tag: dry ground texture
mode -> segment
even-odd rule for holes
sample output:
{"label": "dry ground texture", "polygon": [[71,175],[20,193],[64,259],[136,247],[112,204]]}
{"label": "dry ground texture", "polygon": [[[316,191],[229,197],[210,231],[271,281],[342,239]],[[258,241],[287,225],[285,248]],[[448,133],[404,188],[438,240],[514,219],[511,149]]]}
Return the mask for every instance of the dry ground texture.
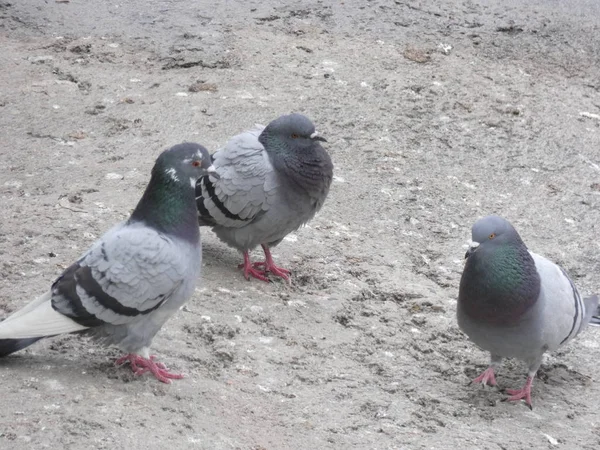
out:
{"label": "dry ground texture", "polygon": [[156,155],[167,146],[187,140],[198,141],[214,151],[235,133],[290,111],[304,112],[315,121],[335,164],[335,182],[319,216],[275,249],[277,261],[293,270],[293,284],[246,281],[235,267],[242,257],[203,229],[204,261],[202,280],[191,302],[166,325],[154,341],[154,351],[171,367],[188,375],[169,386],[112,365],[118,350],[101,348],[75,335],[43,341],[0,362],[0,449],[139,449],[182,448],[264,450],[289,449],[514,449],[537,448],[596,449],[600,447],[600,329],[591,329],[546,361],[534,386],[534,409],[503,402],[502,388],[521,386],[526,375],[523,364],[509,360],[499,372],[500,390],[466,385],[486,366],[488,356],[466,340],[454,320],[458,285],[471,225],[480,216],[497,212],[513,222],[531,248],[565,266],[585,295],[599,290],[600,176],[600,3],[594,0],[495,1],[491,0],[201,1],[134,0],[117,2],[6,0],[0,1],[0,209],[0,318],[46,290],[55,277],[112,224],[126,217],[140,197]]}

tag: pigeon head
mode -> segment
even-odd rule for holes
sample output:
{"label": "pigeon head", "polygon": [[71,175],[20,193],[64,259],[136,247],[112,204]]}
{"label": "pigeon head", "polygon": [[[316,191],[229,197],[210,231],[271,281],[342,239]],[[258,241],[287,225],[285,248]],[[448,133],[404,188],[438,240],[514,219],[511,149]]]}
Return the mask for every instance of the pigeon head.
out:
{"label": "pigeon head", "polygon": [[314,198],[317,203],[322,203],[328,192],[333,175],[333,165],[329,156],[320,143],[327,141],[318,135],[313,124],[306,116],[295,113],[288,115],[284,115],[273,121],[264,129],[258,139],[263,146],[276,172],[281,175],[282,182],[286,183],[288,188]]}
{"label": "pigeon head", "polygon": [[208,174],[218,178],[209,153],[207,149],[200,145],[195,143],[183,143],[172,147],[164,151],[157,160],[152,173],[163,171],[163,177],[161,177],[176,183],[187,182],[194,188],[198,179]]}
{"label": "pigeon head", "polygon": [[267,151],[299,150],[313,147],[315,145],[319,145],[318,142],[327,142],[324,138],[319,136],[315,130],[315,126],[306,116],[296,113],[285,115],[273,121],[266,127],[258,139],[263,145]]}
{"label": "pigeon head", "polygon": [[470,247],[465,256],[466,259],[480,248],[491,248],[508,243],[522,243],[520,236],[511,224],[505,219],[499,216],[493,215],[489,215],[477,221],[472,228],[472,242]]}
{"label": "pigeon head", "polygon": [[130,218],[130,222],[141,222],[166,234],[176,235],[193,243],[199,242],[199,235],[197,219],[197,209],[195,201],[195,186],[198,179],[209,174],[214,177],[218,177],[208,152],[203,146],[193,143],[183,143],[172,147],[162,152],[153,167],[150,181],[142,197]]}
{"label": "pigeon head", "polygon": [[526,246],[513,226],[503,218],[492,215],[479,220],[472,226],[472,237],[473,243],[466,255],[467,259],[461,279],[459,291],[459,307],[468,317],[491,324],[511,324],[518,320],[537,301],[540,291],[540,279],[533,259]]}

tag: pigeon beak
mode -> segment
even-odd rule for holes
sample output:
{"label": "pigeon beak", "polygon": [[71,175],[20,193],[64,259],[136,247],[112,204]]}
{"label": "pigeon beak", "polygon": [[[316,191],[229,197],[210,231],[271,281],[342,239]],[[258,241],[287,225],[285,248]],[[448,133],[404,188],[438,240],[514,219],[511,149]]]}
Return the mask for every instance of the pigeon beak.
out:
{"label": "pigeon beak", "polygon": [[220,177],[220,176],[216,170],[216,168],[211,164],[206,170],[206,171],[208,174],[209,175],[216,179],[219,179]]}
{"label": "pigeon beak", "polygon": [[473,241],[472,243],[471,241],[469,248],[466,253],[465,255],[465,259],[466,259],[470,256],[476,251],[480,244],[481,243],[477,242]]}
{"label": "pigeon beak", "polygon": [[310,138],[313,140],[324,142],[326,142],[328,141],[324,138],[318,135],[318,134],[316,131],[310,135]]}

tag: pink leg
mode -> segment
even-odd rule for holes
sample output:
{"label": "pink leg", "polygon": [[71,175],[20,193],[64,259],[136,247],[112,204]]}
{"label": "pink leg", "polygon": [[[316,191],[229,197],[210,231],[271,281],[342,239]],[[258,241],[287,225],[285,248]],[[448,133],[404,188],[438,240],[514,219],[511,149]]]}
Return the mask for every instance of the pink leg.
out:
{"label": "pink leg", "polygon": [[291,272],[289,270],[276,266],[272,257],[269,247],[265,244],[261,244],[265,255],[265,262],[257,262],[252,265],[255,267],[264,267],[265,272],[269,272],[286,280],[289,281],[289,276]]}
{"label": "pink leg", "polygon": [[532,410],[531,394],[531,390],[533,382],[533,376],[528,376],[525,384],[523,388],[517,390],[507,389],[506,392],[511,396],[506,399],[508,401],[518,401],[524,399],[527,406]]}
{"label": "pink leg", "polygon": [[135,354],[128,354],[116,360],[115,365],[119,366],[127,362],[129,362],[134,374],[138,376],[150,371],[158,380],[164,383],[170,384],[172,379],[181,379],[185,377],[181,374],[177,374],[169,372],[165,365],[159,362],[155,362],[156,356],[152,355],[147,359]]}
{"label": "pink leg", "polygon": [[495,386],[497,385],[495,378],[494,371],[494,367],[490,366],[480,375],[471,381],[471,383],[480,383],[484,385]]}
{"label": "pink leg", "polygon": [[239,265],[238,268],[243,268],[245,279],[249,280],[250,276],[266,282],[270,282],[266,275],[265,271],[256,269],[255,267],[257,263],[253,264],[250,263],[249,252],[245,250],[244,254],[244,263]]}

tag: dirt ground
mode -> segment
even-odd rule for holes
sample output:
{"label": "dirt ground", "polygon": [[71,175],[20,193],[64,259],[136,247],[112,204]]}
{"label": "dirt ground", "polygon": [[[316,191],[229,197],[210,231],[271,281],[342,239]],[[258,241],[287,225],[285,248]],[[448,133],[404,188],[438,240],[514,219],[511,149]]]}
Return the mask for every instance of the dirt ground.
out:
{"label": "dirt ground", "polygon": [[519,361],[507,361],[498,374],[500,389],[466,386],[486,365],[489,357],[470,343],[457,327],[455,313],[458,284],[473,221],[493,212],[511,219],[531,249],[563,264],[585,295],[599,290],[600,174],[600,3],[594,0],[367,1],[181,1],[133,0],[118,2],[0,1],[0,209],[0,318],[47,290],[54,278],[111,225],[127,216],[141,195],[156,156],[163,148],[184,141],[198,141],[213,151],[238,132],[291,111],[305,112],[317,125],[335,164],[335,180],[325,206],[314,220],[275,248],[276,261],[293,270],[293,283],[246,281],[235,267],[242,257],[203,228],[204,262],[202,280],[192,300],[161,330],[152,347],[162,361],[188,376],[169,385],[112,366],[119,350],[102,348],[76,335],[46,340],[0,362],[0,449],[145,449],[180,448],[264,450],[287,449],[514,449],[537,448],[596,449],[600,447],[600,329],[591,329],[547,359],[534,386],[534,408],[503,402],[502,389],[523,384],[526,368]]}

